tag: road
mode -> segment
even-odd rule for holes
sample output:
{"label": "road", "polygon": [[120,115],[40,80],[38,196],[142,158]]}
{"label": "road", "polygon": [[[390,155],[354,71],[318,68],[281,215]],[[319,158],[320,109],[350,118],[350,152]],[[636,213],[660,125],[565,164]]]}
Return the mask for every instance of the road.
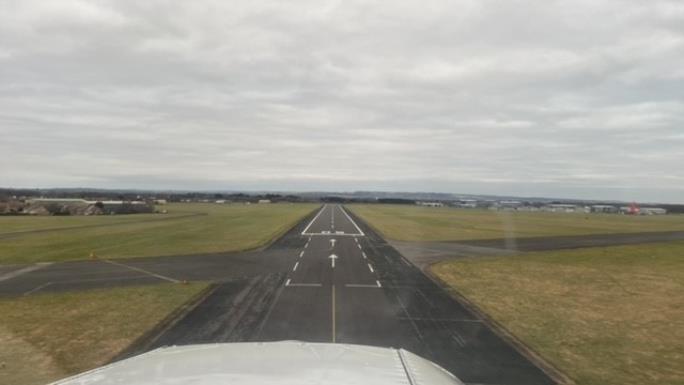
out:
{"label": "road", "polygon": [[339,205],[325,205],[300,233],[289,235],[301,239],[301,245],[289,249],[293,257],[285,271],[226,283],[175,325],[161,334],[147,349],[164,345],[215,342],[295,340],[360,344],[403,348],[432,360],[449,370],[467,383],[488,384],[553,384],[551,379],[493,331],[485,322],[455,300],[364,224]]}

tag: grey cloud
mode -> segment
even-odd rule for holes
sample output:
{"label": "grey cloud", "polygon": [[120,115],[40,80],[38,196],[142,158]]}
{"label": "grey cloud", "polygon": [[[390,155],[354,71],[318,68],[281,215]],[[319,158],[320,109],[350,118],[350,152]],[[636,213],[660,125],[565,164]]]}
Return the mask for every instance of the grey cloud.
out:
{"label": "grey cloud", "polygon": [[261,1],[239,4],[216,1],[0,1],[0,186],[65,186],[230,189],[372,189],[423,190],[673,201],[684,202],[683,144],[684,96],[684,4],[676,0],[553,1],[407,1],[375,3],[356,1]]}

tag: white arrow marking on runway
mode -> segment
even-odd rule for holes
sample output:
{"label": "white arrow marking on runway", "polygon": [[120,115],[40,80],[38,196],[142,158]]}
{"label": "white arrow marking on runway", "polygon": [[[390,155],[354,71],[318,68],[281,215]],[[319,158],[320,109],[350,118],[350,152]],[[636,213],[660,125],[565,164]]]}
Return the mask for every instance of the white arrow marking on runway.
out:
{"label": "white arrow marking on runway", "polygon": [[336,241],[336,239],[330,239],[331,247],[332,248],[334,248]]}
{"label": "white arrow marking on runway", "polygon": [[334,254],[332,254],[328,257],[331,259],[331,264],[332,268],[335,268],[335,260],[339,257]]}

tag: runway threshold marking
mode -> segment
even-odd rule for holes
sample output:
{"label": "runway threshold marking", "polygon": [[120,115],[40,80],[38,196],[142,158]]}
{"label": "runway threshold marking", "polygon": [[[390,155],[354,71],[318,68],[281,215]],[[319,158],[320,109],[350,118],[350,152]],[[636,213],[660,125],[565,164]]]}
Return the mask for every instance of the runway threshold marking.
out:
{"label": "runway threshold marking", "polygon": [[302,251],[301,253],[300,251],[299,258],[302,258],[304,254],[304,251]]}
{"label": "runway threshold marking", "polygon": [[345,287],[356,288],[381,288],[382,286],[378,280],[374,281],[377,283],[373,284],[345,284]]}
{"label": "runway threshold marking", "polygon": [[0,282],[13,278],[17,277],[24,274],[41,269],[52,264],[51,262],[46,262],[44,263],[39,263],[32,265],[0,275]]}
{"label": "runway threshold marking", "polygon": [[288,279],[285,285],[285,286],[290,287],[322,287],[322,284],[318,283],[291,283],[291,279]]}
{"label": "runway threshold marking", "polygon": [[365,252],[362,252],[363,259],[367,259],[367,256]]}
{"label": "runway threshold marking", "polygon": [[294,266],[292,271],[296,271],[299,264],[299,262],[296,262]]}
{"label": "runway threshold marking", "polygon": [[374,270],[371,264],[369,263],[367,264],[369,269],[371,272],[372,273],[374,273]]}
{"label": "runway threshold marking", "polygon": [[114,265],[126,268],[131,270],[136,271],[155,277],[159,279],[164,280],[175,283],[179,283],[180,281],[173,278],[161,275],[144,269],[132,266],[106,259],[103,259],[104,262]]}

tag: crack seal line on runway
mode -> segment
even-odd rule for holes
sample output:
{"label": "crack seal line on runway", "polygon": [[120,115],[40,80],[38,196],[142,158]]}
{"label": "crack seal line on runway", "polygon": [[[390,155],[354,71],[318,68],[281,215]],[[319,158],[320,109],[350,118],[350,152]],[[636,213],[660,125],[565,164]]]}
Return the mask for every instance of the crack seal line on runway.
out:
{"label": "crack seal line on runway", "polygon": [[170,277],[165,276],[143,269],[117,262],[107,259],[103,259],[103,261],[107,263],[143,273],[157,278],[163,280],[175,283],[179,283],[180,281]]}

